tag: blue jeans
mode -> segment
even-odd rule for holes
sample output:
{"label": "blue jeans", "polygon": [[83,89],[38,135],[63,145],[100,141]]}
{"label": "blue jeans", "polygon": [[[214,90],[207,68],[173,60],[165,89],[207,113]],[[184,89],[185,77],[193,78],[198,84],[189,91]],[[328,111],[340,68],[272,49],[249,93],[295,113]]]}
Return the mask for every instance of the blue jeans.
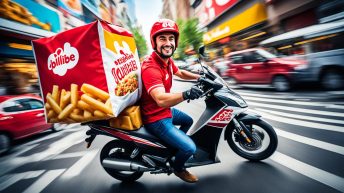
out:
{"label": "blue jeans", "polygon": [[[175,156],[175,160],[173,164],[173,168],[177,171],[182,171],[185,163],[191,155],[192,156],[196,151],[196,146],[190,137],[186,134],[190,127],[192,126],[193,122],[192,118],[186,114],[176,109],[172,108],[172,118],[167,118],[145,125],[146,129],[169,145],[177,149],[178,150]],[[179,124],[180,128],[174,127]]]}

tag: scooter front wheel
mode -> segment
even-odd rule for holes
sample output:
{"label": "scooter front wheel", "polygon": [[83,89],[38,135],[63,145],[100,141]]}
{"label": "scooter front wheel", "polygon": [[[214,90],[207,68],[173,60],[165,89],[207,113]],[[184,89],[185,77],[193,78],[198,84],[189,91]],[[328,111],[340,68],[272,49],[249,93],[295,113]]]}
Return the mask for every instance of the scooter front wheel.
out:
{"label": "scooter front wheel", "polygon": [[250,144],[243,138],[241,136],[236,130],[233,125],[229,125],[229,132],[225,132],[227,133],[226,139],[227,137],[227,142],[233,151],[238,154],[238,155],[251,161],[259,161],[267,158],[271,156],[275,151],[277,147],[278,143],[278,139],[276,134],[272,126],[268,123],[263,120],[259,119],[252,122],[252,120],[248,122],[243,122],[247,128],[251,130],[252,134],[252,140]]}
{"label": "scooter front wheel", "polygon": [[[134,148],[131,144],[125,143],[122,141],[116,140],[115,140],[108,142],[102,149],[100,155],[100,162],[102,163],[105,158],[115,158],[131,160],[130,156]],[[104,167],[105,170],[109,175],[118,180],[126,182],[131,182],[135,181],[141,177],[142,177],[143,173],[143,172],[136,171],[130,172],[132,171],[122,171],[114,169]]]}

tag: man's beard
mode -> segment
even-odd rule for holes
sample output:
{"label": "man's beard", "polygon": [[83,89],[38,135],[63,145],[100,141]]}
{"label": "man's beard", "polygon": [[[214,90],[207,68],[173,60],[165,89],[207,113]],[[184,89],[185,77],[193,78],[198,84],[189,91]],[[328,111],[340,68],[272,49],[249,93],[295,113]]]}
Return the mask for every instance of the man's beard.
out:
{"label": "man's beard", "polygon": [[[169,46],[162,46],[160,47],[160,51],[157,51],[158,55],[162,58],[166,59],[171,57],[174,53],[175,51],[175,49],[173,45]],[[172,51],[171,54],[166,55],[163,53],[163,49],[166,47],[171,47]]]}

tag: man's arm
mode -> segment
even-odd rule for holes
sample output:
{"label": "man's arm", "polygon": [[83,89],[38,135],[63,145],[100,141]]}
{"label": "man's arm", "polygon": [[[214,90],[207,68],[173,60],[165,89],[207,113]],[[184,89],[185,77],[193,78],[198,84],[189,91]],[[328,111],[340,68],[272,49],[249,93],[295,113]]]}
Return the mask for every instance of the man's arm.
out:
{"label": "man's arm", "polygon": [[158,105],[158,106],[163,107],[165,108],[174,106],[184,101],[182,93],[166,93],[164,88],[162,87],[156,87],[158,88],[154,88],[150,93],[150,94],[155,101]]}
{"label": "man's arm", "polygon": [[187,80],[197,79],[200,78],[200,75],[189,72],[185,70],[179,70],[174,74],[180,78]]}

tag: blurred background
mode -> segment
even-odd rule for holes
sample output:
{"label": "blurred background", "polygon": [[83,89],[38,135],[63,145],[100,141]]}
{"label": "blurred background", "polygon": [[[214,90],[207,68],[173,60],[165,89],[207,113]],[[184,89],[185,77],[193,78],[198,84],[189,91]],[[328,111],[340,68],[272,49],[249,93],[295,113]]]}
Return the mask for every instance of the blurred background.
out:
{"label": "blurred background", "polygon": [[[0,192],[36,192],[180,192],[276,192],[310,192],[314,193],[333,192],[344,192],[344,140],[343,136],[344,120],[344,0],[123,0],[0,0]],[[274,156],[262,162],[256,163],[247,162],[230,151],[225,141],[221,139],[218,150],[223,163],[193,169],[201,179],[197,186],[188,186],[175,177],[163,175],[146,175],[138,182],[130,185],[117,182],[103,171],[96,156],[107,141],[113,139],[99,135],[90,149],[86,151],[84,142],[86,127],[79,124],[47,124],[44,115],[43,103],[40,94],[40,84],[31,44],[32,40],[53,35],[101,19],[128,29],[133,33],[138,49],[140,60],[152,52],[149,36],[151,26],[159,18],[168,18],[176,21],[179,25],[180,33],[179,45],[173,56],[176,64],[182,69],[197,73],[202,69],[198,62],[197,49],[204,44],[208,55],[204,62],[211,67],[221,76],[248,102],[250,109],[260,114],[273,125],[279,138],[279,146]],[[176,107],[189,114],[196,123],[205,107],[203,100],[196,100],[190,103],[180,103]],[[187,82],[176,78],[171,92],[182,92],[191,87],[195,82]]]}
{"label": "blurred background", "polygon": [[[0,5],[0,47],[0,95],[7,95],[31,93],[39,94],[39,84],[30,40],[52,35],[100,19],[125,27],[134,33],[141,58],[150,53],[149,30],[154,20],[160,18],[169,18],[178,22],[181,33],[179,47],[174,55],[177,65],[181,68],[196,72],[200,69],[198,65],[194,65],[197,57],[196,53],[200,45],[205,45],[209,53],[207,64],[211,66],[222,76],[233,84],[245,84],[270,85],[280,91],[291,90],[293,85],[300,83],[316,83],[318,88],[323,88],[327,90],[339,90],[343,88],[344,53],[343,49],[344,11],[344,1],[338,0],[306,0],[302,1],[292,0],[169,0],[149,2],[136,0],[1,0]],[[267,73],[273,74],[270,76],[262,76]],[[255,50],[249,48],[260,48]]]}

